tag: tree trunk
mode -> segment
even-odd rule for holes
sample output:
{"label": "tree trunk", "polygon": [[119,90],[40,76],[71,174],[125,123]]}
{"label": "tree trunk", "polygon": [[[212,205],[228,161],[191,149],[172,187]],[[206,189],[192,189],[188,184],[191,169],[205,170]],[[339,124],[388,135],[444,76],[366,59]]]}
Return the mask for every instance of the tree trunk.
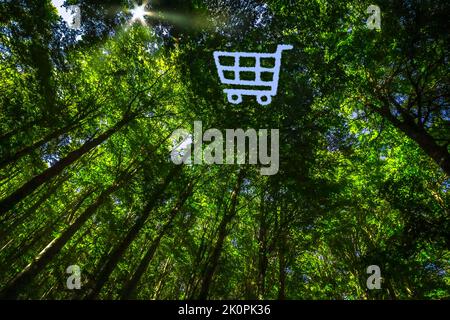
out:
{"label": "tree trunk", "polygon": [[217,267],[222,250],[225,238],[228,232],[227,227],[234,217],[236,213],[236,208],[238,196],[244,176],[244,172],[245,171],[241,170],[231,196],[231,203],[230,210],[226,212],[219,226],[218,238],[209,263],[208,262],[206,266],[198,299],[205,300],[208,296],[209,290],[213,276]]}
{"label": "tree trunk", "polygon": [[158,298],[163,287],[163,280],[165,277],[170,271],[170,268],[168,271],[167,269],[169,265],[170,261],[170,257],[168,257],[165,262],[162,272],[159,274],[158,279],[158,283],[152,297],[154,300]]}
{"label": "tree trunk", "polygon": [[373,107],[374,110],[389,121],[396,127],[417,143],[422,150],[435,161],[442,170],[450,177],[450,154],[447,147],[438,145],[432,136],[422,127],[415,123],[413,118],[405,112],[402,112],[403,122],[391,114],[389,106],[386,105],[381,108]]}
{"label": "tree trunk", "polygon": [[[67,124],[65,126],[47,134],[45,137],[29,146],[26,146],[21,149],[13,154],[9,155],[0,161],[0,169],[1,169],[10,164],[19,160],[23,157],[31,153],[36,149],[41,146],[50,141],[57,138],[63,134],[69,132],[82,124],[81,121],[85,119],[93,113],[95,109],[91,107],[86,111],[88,112],[80,113]],[[38,121],[35,121],[33,125],[38,123]],[[2,139],[0,138],[0,144]]]}
{"label": "tree trunk", "polygon": [[83,225],[102,204],[107,201],[110,195],[121,188],[125,182],[131,179],[135,171],[134,170],[128,171],[129,167],[112,185],[102,192],[95,202],[91,205],[57,238],[53,240],[35,257],[33,261],[29,264],[0,291],[0,299],[13,299],[17,297],[22,288],[24,288],[38,273],[44,269],[51,260],[65,245],[70,239]]}
{"label": "tree trunk", "polygon": [[[286,272],[286,264],[285,253],[283,248],[280,248],[279,255],[279,284],[278,299],[280,300],[284,300],[285,298],[285,292]],[[283,244],[280,245],[283,246]]]}
{"label": "tree trunk", "polygon": [[[17,252],[12,255],[11,261],[14,261],[25,254],[31,248],[39,241],[47,238],[52,232],[58,223],[74,214],[81,206],[88,197],[92,194],[94,190],[92,189],[85,194],[80,198],[73,202],[69,205],[70,210],[64,214],[61,214],[56,220],[49,224],[45,227],[41,228],[42,232],[38,230],[34,232],[33,239],[23,248],[17,249]],[[71,219],[67,219],[67,223],[72,223]],[[44,220],[44,224],[46,223]]]}
{"label": "tree trunk", "polygon": [[29,146],[24,147],[16,152],[5,157],[0,161],[0,169],[2,169],[8,165],[16,162],[23,157],[32,153],[33,151],[47,142],[57,138],[63,134],[70,130],[73,125],[71,125],[59,129],[50,133],[45,137]]}
{"label": "tree trunk", "polygon": [[85,154],[105,141],[111,136],[135,118],[132,116],[125,116],[124,118],[111,128],[96,138],[86,143],[78,149],[71,152],[65,157],[52,166],[30,180],[21,187],[0,202],[0,214],[3,214],[10,210],[13,206],[25,198],[38,188],[38,187],[47,182],[60,173],[67,167],[79,159]]}
{"label": "tree trunk", "polygon": [[187,189],[183,193],[178,200],[176,206],[172,210],[169,215],[169,219],[164,226],[145,254],[138,267],[134,273],[130,280],[125,286],[120,299],[134,299],[135,290],[142,276],[145,272],[155,252],[158,247],[161,240],[164,236],[170,229],[173,221],[180,210],[192,192],[193,186],[192,182],[188,184]]}
{"label": "tree trunk", "polygon": [[4,221],[0,222],[1,226],[2,225],[0,233],[0,243],[15,230],[15,228],[24,223],[32,214],[36,213],[36,211],[45,201],[49,199],[49,197],[57,191],[57,189],[69,179],[70,175],[65,175],[57,181],[55,181],[41,197],[28,209],[22,214],[14,219],[10,225],[7,225],[8,220],[11,219],[10,214],[6,215]]}
{"label": "tree trunk", "polygon": [[134,239],[135,239],[147,220],[150,214],[164,193],[169,183],[181,172],[181,166],[174,166],[164,181],[161,186],[157,186],[154,194],[151,195],[150,200],[145,207],[141,216],[137,220],[131,229],[130,229],[125,237],[113,251],[107,254],[109,258],[103,265],[97,273],[98,275],[95,279],[95,283],[85,296],[85,299],[95,299],[98,295],[121,258]]}
{"label": "tree trunk", "polygon": [[286,296],[285,288],[286,280],[286,267],[287,263],[286,262],[287,240],[287,229],[286,231],[287,223],[287,218],[285,209],[282,203],[280,207],[279,218],[279,240],[278,244],[279,266],[279,283],[278,300],[285,300]]}
{"label": "tree trunk", "polygon": [[264,299],[265,295],[265,281],[267,269],[268,262],[267,253],[267,229],[266,212],[264,206],[263,195],[261,201],[259,232],[258,239],[259,244],[258,261],[258,277],[257,281],[258,285],[258,293],[259,299]]}
{"label": "tree trunk", "polygon": [[19,134],[17,133],[22,133],[25,131],[29,131],[35,126],[39,123],[42,122],[44,118],[40,118],[26,123],[20,127],[10,130],[10,131],[0,135],[0,145],[3,145],[8,142],[7,140],[11,138],[13,136]]}
{"label": "tree trunk", "polygon": [[[204,258],[207,246],[206,242],[207,240],[206,238],[207,230],[204,226],[201,239],[198,249],[194,258],[193,266],[192,270],[198,270],[202,260]],[[199,280],[196,272],[192,272],[190,277],[188,283],[186,290],[186,295],[189,299],[193,299],[198,286]]]}

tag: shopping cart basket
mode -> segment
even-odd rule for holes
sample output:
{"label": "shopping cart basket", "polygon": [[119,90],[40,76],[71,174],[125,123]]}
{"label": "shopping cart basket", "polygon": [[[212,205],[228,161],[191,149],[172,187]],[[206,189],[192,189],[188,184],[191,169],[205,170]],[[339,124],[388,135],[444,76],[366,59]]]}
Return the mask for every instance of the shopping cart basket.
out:
{"label": "shopping cart basket", "polygon": [[[219,77],[223,84],[242,86],[263,87],[268,89],[246,89],[242,88],[224,89],[229,102],[235,104],[239,104],[243,101],[242,96],[247,95],[256,96],[257,102],[261,105],[267,105],[271,103],[272,99],[277,93],[282,51],[292,49],[293,45],[278,45],[275,53],[229,52],[218,51],[214,52],[214,57]],[[255,67],[240,66],[240,58],[254,58],[255,62]],[[241,79],[241,72],[254,73],[254,80],[247,80]],[[220,59],[223,57],[234,58],[234,64],[229,65],[221,64]],[[274,59],[274,66],[270,67],[262,66],[261,59]],[[267,74],[273,79],[265,80],[261,79],[262,73]],[[232,79],[225,77],[225,71],[235,76]]]}

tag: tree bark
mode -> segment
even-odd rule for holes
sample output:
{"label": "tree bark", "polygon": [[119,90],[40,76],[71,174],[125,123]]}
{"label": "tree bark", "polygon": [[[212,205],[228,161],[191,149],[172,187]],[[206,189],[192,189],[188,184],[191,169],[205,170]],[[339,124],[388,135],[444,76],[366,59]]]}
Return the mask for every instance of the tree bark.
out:
{"label": "tree bark", "polygon": [[133,226],[128,232],[126,236],[112,252],[107,254],[109,258],[107,260],[96,274],[98,274],[92,287],[85,296],[85,299],[96,299],[98,295],[121,258],[144,225],[153,209],[154,209],[160,199],[171,181],[178,175],[181,170],[181,166],[174,166],[164,181],[161,186],[157,186],[154,193],[145,207],[141,215]]}
{"label": "tree bark", "polygon": [[102,143],[135,118],[132,116],[125,116],[118,123],[96,138],[86,143],[78,149],[71,152],[65,157],[52,166],[30,180],[6,198],[0,201],[0,214],[3,214],[7,212],[16,204],[24,199],[39,187],[63,171],[67,167],[79,159],[85,154]]}
{"label": "tree bark", "polygon": [[158,279],[158,283],[154,292],[152,299],[156,300],[158,298],[163,287],[163,280],[165,277],[170,271],[170,268],[168,271],[167,269],[169,265],[170,261],[170,256],[166,259],[162,272],[159,274]]}
{"label": "tree bark", "polygon": [[32,261],[0,291],[0,299],[13,299],[17,297],[20,292],[38,273],[44,269],[51,260],[65,245],[70,239],[84,224],[101,205],[106,202],[111,194],[121,188],[125,182],[132,178],[135,171],[128,168],[112,185],[102,192],[95,202],[88,207],[61,235],[50,242]]}
{"label": "tree bark", "polygon": [[280,300],[284,300],[285,298],[285,293],[286,273],[286,262],[284,248],[283,249],[284,244],[284,240],[282,240],[280,245],[279,254],[279,284],[278,299]]}
{"label": "tree bark", "polygon": [[23,157],[32,153],[33,151],[47,142],[57,138],[68,131],[73,125],[69,126],[66,126],[50,133],[45,137],[29,146],[23,148],[19,150],[14,153],[4,157],[0,162],[0,170],[12,163],[15,163]]}
{"label": "tree bark", "polygon": [[155,252],[158,247],[161,240],[170,229],[175,218],[177,214],[181,209],[184,204],[192,192],[193,186],[192,182],[188,184],[187,189],[183,193],[178,200],[176,206],[172,210],[169,215],[169,219],[163,227],[159,234],[153,241],[130,280],[125,286],[120,299],[133,299],[135,296],[135,291],[140,279],[145,272]]}
{"label": "tree bark", "polygon": [[380,108],[373,106],[372,109],[389,121],[396,127],[417,143],[422,150],[435,161],[438,166],[450,177],[450,154],[447,146],[440,146],[435,140],[424,128],[417,124],[411,116],[405,112],[401,112],[401,114],[403,121],[392,115],[389,106],[386,105]]}
{"label": "tree bark", "polygon": [[265,295],[265,282],[268,262],[267,253],[268,246],[267,245],[267,221],[266,212],[264,206],[264,202],[262,194],[261,200],[260,217],[258,240],[259,244],[258,261],[258,277],[257,281],[258,285],[258,293],[259,299],[264,299]]}
{"label": "tree bark", "polygon": [[206,266],[198,299],[203,300],[207,299],[211,282],[219,261],[225,239],[228,232],[227,227],[234,217],[236,213],[236,208],[238,196],[244,176],[244,172],[245,171],[241,170],[231,196],[231,203],[230,210],[226,212],[219,226],[218,238],[211,257],[210,262]]}
{"label": "tree bark", "polygon": [[[47,134],[46,136],[29,146],[26,146],[19,150],[14,153],[4,157],[0,162],[0,169],[1,169],[12,163],[16,162],[25,156],[31,154],[34,150],[48,142],[57,138],[63,134],[69,132],[82,124],[81,122],[91,115],[95,110],[92,106],[88,106],[90,107],[84,112],[79,113],[76,117],[72,119],[63,127],[55,130]],[[2,136],[0,139],[0,145],[3,138]],[[40,121],[36,121],[32,125],[36,124]],[[25,129],[29,128],[29,126],[24,128]]]}
{"label": "tree bark", "polygon": [[70,175],[66,175],[61,178],[53,183],[48,189],[32,206],[23,213],[15,218],[8,226],[9,221],[13,215],[11,214],[5,215],[4,219],[0,223],[1,226],[0,231],[0,242],[4,241],[4,239],[10,235],[15,229],[17,227],[23,223],[29,217],[47,200],[48,200],[51,195],[56,192],[56,191],[64,182],[68,180],[69,176]]}

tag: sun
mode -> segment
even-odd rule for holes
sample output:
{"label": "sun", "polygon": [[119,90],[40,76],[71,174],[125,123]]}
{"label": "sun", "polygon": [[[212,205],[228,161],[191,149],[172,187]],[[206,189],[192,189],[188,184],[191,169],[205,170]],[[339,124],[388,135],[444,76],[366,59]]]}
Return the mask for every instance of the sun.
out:
{"label": "sun", "polygon": [[130,10],[131,14],[132,14],[131,23],[133,23],[137,21],[144,25],[146,25],[146,22],[145,17],[151,15],[151,12],[150,12],[146,10],[146,5],[147,7],[148,3],[149,2],[145,1],[139,7],[136,3],[134,8]]}

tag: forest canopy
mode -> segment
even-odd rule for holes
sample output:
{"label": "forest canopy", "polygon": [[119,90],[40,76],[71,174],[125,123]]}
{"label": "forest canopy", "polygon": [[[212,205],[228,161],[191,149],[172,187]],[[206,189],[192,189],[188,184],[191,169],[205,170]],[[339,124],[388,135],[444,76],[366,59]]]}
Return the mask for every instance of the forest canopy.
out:
{"label": "forest canopy", "polygon": [[[4,0],[0,2],[0,298],[5,299],[351,299],[449,299],[450,295],[450,139],[449,1],[440,0],[360,0],[338,1],[314,0],[151,0],[146,2],[119,0],[96,1]],[[268,141],[279,160],[275,174],[261,174],[264,162],[223,164],[206,163],[174,164],[171,158],[173,132],[181,128],[194,133],[194,124],[201,121],[204,130],[251,129],[279,133],[277,150],[273,139]],[[238,105],[230,102],[218,75],[213,52],[275,53],[279,44],[293,46],[282,53],[277,92],[266,105],[255,97],[246,95]],[[369,28],[370,5],[380,7],[379,28]],[[74,25],[62,11],[77,8],[79,25]],[[371,270],[380,271],[374,283]],[[251,149],[241,156],[250,159]]]}

